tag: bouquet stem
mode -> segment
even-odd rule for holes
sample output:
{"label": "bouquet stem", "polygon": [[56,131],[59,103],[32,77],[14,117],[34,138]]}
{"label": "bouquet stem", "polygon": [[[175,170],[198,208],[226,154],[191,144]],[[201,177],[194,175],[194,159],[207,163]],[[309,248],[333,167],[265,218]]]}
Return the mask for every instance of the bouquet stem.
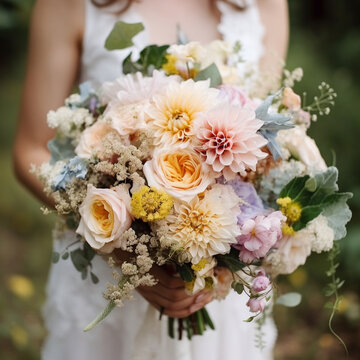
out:
{"label": "bouquet stem", "polygon": [[185,318],[176,319],[169,317],[168,320],[168,334],[171,338],[175,338],[175,322],[178,321],[178,340],[182,340],[183,332],[186,331],[187,337],[190,341],[193,335],[202,335],[206,331],[208,327],[213,330],[215,329],[214,325],[206,308],[204,308]]}

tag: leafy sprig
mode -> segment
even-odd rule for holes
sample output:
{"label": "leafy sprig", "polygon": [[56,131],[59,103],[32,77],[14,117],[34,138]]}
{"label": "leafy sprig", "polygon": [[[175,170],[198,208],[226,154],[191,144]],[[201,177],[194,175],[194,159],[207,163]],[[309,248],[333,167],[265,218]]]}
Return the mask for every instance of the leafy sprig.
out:
{"label": "leafy sprig", "polygon": [[344,285],[344,280],[342,280],[336,275],[336,271],[339,266],[339,262],[336,262],[336,258],[340,253],[340,247],[338,242],[335,242],[333,248],[329,251],[328,255],[328,259],[330,266],[326,273],[326,274],[330,279],[330,281],[325,288],[325,296],[329,297],[334,296],[336,301],[332,302],[330,301],[325,304],[325,307],[331,310],[331,312],[328,323],[329,329],[331,333],[335,336],[344,348],[348,358],[349,353],[346,345],[342,338],[337,334],[333,327],[333,320],[336,312],[338,311],[340,302],[341,302],[342,298],[339,294],[339,289]]}

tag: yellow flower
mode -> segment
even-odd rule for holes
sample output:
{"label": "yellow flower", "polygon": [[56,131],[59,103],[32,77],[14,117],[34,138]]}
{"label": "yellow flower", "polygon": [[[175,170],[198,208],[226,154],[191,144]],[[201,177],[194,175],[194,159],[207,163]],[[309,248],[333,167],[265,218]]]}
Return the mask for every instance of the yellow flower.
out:
{"label": "yellow flower", "polygon": [[277,199],[277,204],[281,205],[281,210],[283,214],[287,217],[288,223],[294,223],[300,219],[301,217],[302,209],[301,205],[297,202],[295,202],[289,197],[284,197],[286,198],[281,198]]}
{"label": "yellow flower", "polygon": [[165,56],[167,61],[166,63],[162,65],[162,69],[169,75],[176,74],[178,74],[178,70],[176,66],[177,61],[177,57],[175,55],[171,54],[168,54]]}
{"label": "yellow flower", "polygon": [[290,236],[294,234],[295,232],[295,231],[291,225],[285,224],[284,225],[282,228],[282,231],[283,235],[287,235]]}
{"label": "yellow flower", "polygon": [[135,218],[141,219],[146,222],[154,221],[166,218],[168,216],[173,205],[173,201],[171,197],[165,192],[157,189],[153,187],[149,188],[148,186],[142,186],[139,191],[133,194],[131,201],[132,214],[133,214]]}
{"label": "yellow flower", "polygon": [[193,279],[193,280],[189,282],[185,282],[185,289],[189,292],[191,293],[193,290],[195,282],[195,279]]}
{"label": "yellow flower", "polygon": [[19,275],[12,275],[8,280],[8,286],[11,291],[18,297],[23,299],[27,299],[31,297],[34,293],[34,287],[31,281],[27,278],[23,276]]}
{"label": "yellow flower", "polygon": [[10,333],[11,338],[14,344],[19,347],[24,347],[27,345],[28,341],[28,335],[26,331],[21,327],[17,325],[13,325],[11,328]]}
{"label": "yellow flower", "polygon": [[209,262],[206,260],[208,259],[201,259],[197,264],[193,264],[192,267],[193,270],[197,272],[198,272],[204,269],[207,264],[208,266]]}

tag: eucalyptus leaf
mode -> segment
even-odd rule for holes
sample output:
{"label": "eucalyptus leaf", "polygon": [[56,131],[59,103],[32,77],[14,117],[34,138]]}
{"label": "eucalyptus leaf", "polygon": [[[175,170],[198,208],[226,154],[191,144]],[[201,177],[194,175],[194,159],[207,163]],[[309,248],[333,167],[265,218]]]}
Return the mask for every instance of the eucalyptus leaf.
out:
{"label": "eucalyptus leaf", "polygon": [[276,300],[276,304],[281,305],[288,307],[295,307],[299,305],[302,297],[301,294],[294,292],[290,292],[279,296]]}
{"label": "eucalyptus leaf", "polygon": [[243,284],[242,284],[238,282],[233,282],[232,285],[231,285],[234,290],[239,294],[240,294],[244,291],[244,287]]}
{"label": "eucalyptus leaf", "polygon": [[93,259],[96,254],[95,250],[86,242],[84,244],[84,248],[83,252],[84,256],[89,262]]}
{"label": "eucalyptus leaf", "polygon": [[323,214],[327,219],[329,227],[333,229],[334,233],[334,240],[339,240],[345,237],[347,232],[346,231],[346,225],[350,220],[352,216],[352,213],[347,204],[347,201],[354,195],[351,193],[338,193],[333,196],[337,198],[337,201],[330,203],[325,206],[323,210]]}
{"label": "eucalyptus leaf", "polygon": [[58,161],[61,160],[66,160],[74,157],[75,155],[74,149],[75,149],[70,138],[63,138],[63,139],[56,137],[48,142],[47,146],[50,152],[51,156],[50,164],[52,165]]}
{"label": "eucalyptus leaf", "polygon": [[53,252],[52,255],[52,263],[54,263],[54,264],[58,262],[60,258],[60,254],[57,252]]}
{"label": "eucalyptus leaf", "polygon": [[82,272],[84,268],[85,268],[89,265],[89,261],[84,255],[84,251],[83,253],[82,249],[76,249],[70,253],[70,257],[75,267],[78,271]]}
{"label": "eucalyptus leaf", "polygon": [[119,50],[127,48],[133,46],[134,44],[132,40],[134,36],[144,30],[144,27],[142,23],[128,23],[121,21],[115,22],[115,24],[111,32],[108,36],[105,42],[105,48],[108,50]]}
{"label": "eucalyptus leaf", "polygon": [[99,282],[99,278],[92,272],[90,272],[91,279],[94,284],[97,284]]}
{"label": "eucalyptus leaf", "polygon": [[222,84],[222,79],[219,71],[217,67],[213,62],[212,64],[207,67],[199,72],[195,77],[194,80],[197,81],[201,81],[210,79],[210,87],[216,87]]}
{"label": "eucalyptus leaf", "polygon": [[290,120],[292,119],[288,116],[285,116],[281,114],[269,111],[270,107],[274,100],[280,93],[280,91],[276,93],[267,97],[263,102],[256,110],[256,117],[264,122],[263,126],[261,127],[259,131],[263,137],[265,137],[268,141],[268,147],[275,161],[276,160],[282,157],[281,150],[279,145],[277,143],[276,138],[278,130],[289,129],[295,126],[293,124]]}

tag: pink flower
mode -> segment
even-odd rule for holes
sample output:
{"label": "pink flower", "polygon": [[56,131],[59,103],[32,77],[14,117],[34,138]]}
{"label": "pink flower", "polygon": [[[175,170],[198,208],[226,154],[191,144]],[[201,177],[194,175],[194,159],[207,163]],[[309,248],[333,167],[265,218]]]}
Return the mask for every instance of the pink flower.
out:
{"label": "pink flower", "polygon": [[249,109],[254,110],[258,107],[257,106],[254,101],[249,98],[246,93],[237,86],[233,85],[222,85],[217,88],[220,90],[219,97],[222,100],[224,100],[228,102],[232,105],[238,105],[242,107],[243,108],[247,108]]}
{"label": "pink flower", "polygon": [[258,293],[264,291],[269,287],[270,283],[269,277],[265,276],[265,272],[261,271],[260,270],[253,282],[252,286],[252,290],[256,293]]}
{"label": "pink flower", "polygon": [[241,227],[241,235],[237,237],[238,245],[234,246],[240,250],[239,256],[240,260],[246,263],[250,263],[255,259],[263,258],[268,252],[281,239],[282,235],[281,229],[284,221],[286,221],[286,217],[279,211],[276,211],[266,216],[262,215],[257,216],[253,219],[247,219]]}
{"label": "pink flower", "polygon": [[263,122],[257,119],[253,110],[242,108],[239,106],[222,103],[206,113],[200,115],[196,120],[194,124],[194,132],[197,138],[196,149],[206,158],[205,162],[211,166],[216,173],[223,174],[227,180],[233,179],[236,173],[246,174],[245,170],[248,168],[255,171],[258,160],[265,158],[268,155],[260,149],[267,144],[267,140],[257,133]]}
{"label": "pink flower", "polygon": [[247,306],[249,306],[251,312],[255,312],[253,313],[259,312],[263,312],[264,308],[265,310],[266,303],[266,299],[264,298],[252,298],[247,302]]}

